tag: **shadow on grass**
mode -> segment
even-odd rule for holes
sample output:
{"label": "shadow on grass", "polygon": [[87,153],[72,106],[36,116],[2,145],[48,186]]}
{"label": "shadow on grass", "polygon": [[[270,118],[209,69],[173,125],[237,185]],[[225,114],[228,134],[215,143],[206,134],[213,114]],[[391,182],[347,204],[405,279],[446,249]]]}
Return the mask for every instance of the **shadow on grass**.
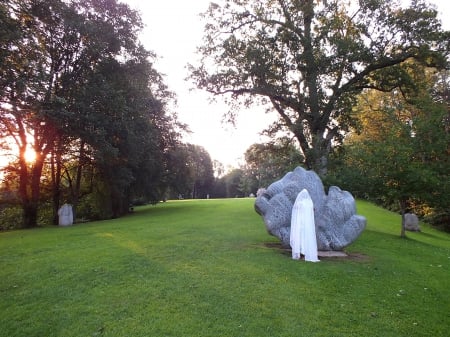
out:
{"label": "shadow on grass", "polygon": [[[358,252],[344,252],[347,256],[321,256],[319,260],[328,261],[349,261],[366,262],[370,260],[370,257],[362,253]],[[266,242],[262,245],[270,249],[272,249],[285,256],[291,258],[291,248],[285,247],[279,242]]]}
{"label": "shadow on grass", "polygon": [[[170,214],[179,213],[184,213],[188,210],[193,210],[192,200],[182,200],[178,201],[172,201],[162,202],[152,205],[135,206],[134,211],[129,215],[137,214],[142,215],[148,213],[153,214],[157,214],[172,213]],[[203,205],[199,201],[195,206],[196,212],[200,208],[208,208],[212,205],[208,205],[206,201]]]}
{"label": "shadow on grass", "polygon": [[[424,228],[422,231],[416,232],[407,233],[408,237],[410,237],[411,236],[413,240],[416,240],[420,238],[424,238],[428,240],[433,240],[444,243],[447,243],[447,246],[449,246],[449,242],[445,232],[428,232],[428,228]],[[408,234],[412,234],[410,235],[408,235]]]}

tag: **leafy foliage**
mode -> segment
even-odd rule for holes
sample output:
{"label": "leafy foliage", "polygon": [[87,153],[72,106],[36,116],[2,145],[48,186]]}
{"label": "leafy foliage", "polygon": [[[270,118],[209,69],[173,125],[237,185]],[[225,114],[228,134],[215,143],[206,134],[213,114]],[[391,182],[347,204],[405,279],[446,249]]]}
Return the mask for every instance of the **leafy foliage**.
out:
{"label": "leafy foliage", "polygon": [[360,110],[360,134],[351,136],[346,146],[340,167],[333,173],[340,182],[359,196],[367,197],[389,207],[393,205],[403,213],[409,210],[424,216],[439,213],[448,208],[450,201],[448,196],[449,180],[449,153],[450,135],[445,126],[448,110],[444,104],[433,101],[430,96],[423,92],[411,98],[410,104],[397,92],[381,95],[374,92],[368,92],[361,97]]}
{"label": "leafy foliage", "polygon": [[245,154],[245,179],[248,180],[249,191],[256,195],[257,190],[262,187],[267,187],[275,181],[282,178],[287,172],[291,171],[304,162],[304,158],[293,144],[289,138],[282,138],[273,142],[262,144],[254,144],[248,148]]}
{"label": "leafy foliage", "polygon": [[444,67],[449,50],[450,32],[443,32],[436,16],[437,12],[422,1],[413,1],[410,8],[402,8],[397,1],[380,0],[374,1],[360,1],[350,6],[345,2],[335,0],[321,1],[224,0],[220,4],[212,3],[204,16],[206,20],[204,42],[197,52],[202,56],[201,63],[190,67],[191,75],[194,85],[216,95],[224,95],[231,107],[230,119],[236,114],[240,105],[249,105],[259,102],[278,112],[280,121],[272,126],[274,130],[287,130],[296,137],[308,168],[313,169],[323,176],[327,173],[328,157],[333,145],[339,143],[344,135],[353,125],[352,108],[356,102],[356,95],[368,87],[386,92],[412,83],[410,75],[402,66],[405,61],[413,59],[426,66]]}
{"label": "leafy foliage", "polygon": [[[4,142],[3,148],[18,148],[18,161],[11,164],[9,178],[18,180],[18,189],[24,211],[24,227],[36,226],[38,207],[42,197],[42,176],[46,173],[46,189],[50,190],[55,215],[61,200],[73,202],[75,207],[84,193],[94,193],[95,181],[102,190],[101,194],[108,199],[105,215],[118,216],[127,212],[130,200],[135,196],[144,197],[150,201],[158,201],[164,192],[164,176],[167,170],[166,152],[176,144],[179,126],[174,115],[169,115],[167,104],[173,97],[164,84],[161,76],[153,67],[151,61],[153,55],[139,44],[136,33],[143,27],[138,12],[115,0],[108,1],[92,0],[87,1],[39,0],[12,1],[8,0],[0,5],[0,18],[7,28],[0,38],[1,47],[0,80],[0,136]],[[31,146],[36,153],[36,159],[32,164],[26,161],[25,152]]]}
{"label": "leafy foliage", "polygon": [[218,198],[231,198],[244,197],[248,196],[251,191],[250,187],[246,183],[246,178],[245,171],[241,168],[234,168],[226,174],[215,181],[213,197]]}
{"label": "leafy foliage", "polygon": [[213,191],[214,177],[213,164],[209,153],[201,146],[187,143],[189,144],[179,144],[174,150],[169,153],[170,158],[169,163],[172,172],[171,177],[168,183],[170,188],[169,196],[173,198],[207,198]]}

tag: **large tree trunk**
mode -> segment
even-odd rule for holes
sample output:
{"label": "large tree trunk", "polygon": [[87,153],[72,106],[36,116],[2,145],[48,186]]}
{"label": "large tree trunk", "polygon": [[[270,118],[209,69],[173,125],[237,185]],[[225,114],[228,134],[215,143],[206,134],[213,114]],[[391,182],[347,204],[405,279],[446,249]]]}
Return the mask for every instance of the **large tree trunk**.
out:
{"label": "large tree trunk", "polygon": [[22,223],[22,228],[32,228],[37,226],[37,224],[38,204],[37,204],[30,201],[26,202],[23,202],[22,205],[23,214]]}
{"label": "large tree trunk", "polygon": [[40,181],[43,165],[43,159],[39,156],[37,156],[36,160],[30,170],[30,172],[25,160],[21,158],[20,171],[19,192],[22,203],[23,215],[23,228],[32,228],[37,226],[37,220],[40,192]]}
{"label": "large tree trunk", "polygon": [[29,228],[33,222],[33,218],[36,219],[36,216],[31,215],[33,214],[30,198],[28,194],[28,177],[29,175],[28,168],[24,160],[20,160],[19,167],[19,196],[21,201],[23,214],[22,219],[22,228]]}
{"label": "large tree trunk", "polygon": [[400,236],[403,238],[406,238],[405,220],[405,218],[406,200],[400,200],[399,202],[401,213],[401,232]]}
{"label": "large tree trunk", "polygon": [[322,178],[326,176],[328,171],[328,162],[329,154],[331,150],[331,141],[323,136],[320,131],[318,135],[314,135],[312,141],[312,145],[310,145],[303,135],[296,135],[301,147],[303,154],[305,158],[305,164],[307,169],[312,170],[318,174]]}
{"label": "large tree trunk", "polygon": [[53,195],[52,194],[53,204],[53,224],[57,226],[59,222],[58,211],[60,207],[61,197],[61,169],[62,171],[61,164],[61,152],[58,148],[52,153],[51,158],[52,185]]}
{"label": "large tree trunk", "polygon": [[323,133],[319,132],[316,136],[313,137],[313,148],[311,151],[311,158],[310,159],[312,163],[313,168],[312,169],[322,178],[326,176],[328,171],[328,161],[329,153],[331,148],[331,144],[329,140],[323,137]]}
{"label": "large tree trunk", "polygon": [[[305,137],[305,130],[299,130],[300,135],[297,137],[301,145],[303,143],[302,149],[309,149],[304,153],[307,168],[313,170],[321,177],[326,176],[328,163],[329,145],[330,141],[324,137],[325,127],[327,125],[322,123],[322,118],[320,104],[318,78],[319,71],[314,52],[313,37],[314,1],[309,0],[304,2],[304,49],[304,53],[305,61],[307,65],[305,75],[305,81],[309,94],[307,105],[311,109],[309,118],[306,122],[310,133],[310,137]],[[301,124],[304,123],[302,119]]]}
{"label": "large tree trunk", "polygon": [[76,220],[77,212],[78,205],[81,194],[81,185],[83,169],[84,165],[85,147],[85,142],[81,140],[79,151],[79,156],[77,170],[76,169],[75,185],[73,189],[72,187],[72,199],[73,213],[73,217],[74,221]]}
{"label": "large tree trunk", "polygon": [[114,191],[111,195],[111,201],[112,217],[115,218],[121,217],[129,212],[130,203],[130,199],[120,193],[114,193]]}

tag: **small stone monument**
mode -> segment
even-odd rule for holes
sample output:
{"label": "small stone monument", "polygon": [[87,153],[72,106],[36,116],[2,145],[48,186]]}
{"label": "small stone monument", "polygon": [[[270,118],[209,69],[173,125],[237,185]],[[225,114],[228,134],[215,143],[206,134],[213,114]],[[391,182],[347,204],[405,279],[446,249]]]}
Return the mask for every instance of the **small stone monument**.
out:
{"label": "small stone monument", "polygon": [[293,171],[288,173],[281,179],[273,183],[265,190],[259,190],[255,202],[255,211],[263,217],[268,233],[279,238],[285,247],[289,247],[290,241],[290,228],[292,208],[299,192],[304,189],[308,191],[314,205],[314,214],[316,229],[317,245],[318,251],[340,251],[354,241],[362,232],[366,225],[366,218],[356,214],[356,206],[354,198],[350,193],[335,186],[330,187],[327,196],[322,182],[317,173],[298,167]]}
{"label": "small stone monument", "polygon": [[66,203],[58,210],[59,222],[59,226],[71,226],[73,223],[73,212],[72,207],[71,205]]}
{"label": "small stone monument", "polygon": [[405,213],[404,216],[404,221],[405,229],[409,231],[414,231],[419,232],[420,230],[419,224],[419,220],[416,214],[410,213]]}

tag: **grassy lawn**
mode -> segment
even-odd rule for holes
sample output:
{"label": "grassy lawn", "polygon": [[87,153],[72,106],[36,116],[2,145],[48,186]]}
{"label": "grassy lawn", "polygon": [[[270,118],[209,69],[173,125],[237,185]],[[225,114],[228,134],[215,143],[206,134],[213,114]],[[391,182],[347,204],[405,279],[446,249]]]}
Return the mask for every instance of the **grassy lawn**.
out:
{"label": "grassy lawn", "polygon": [[10,337],[91,336],[208,336],[341,337],[358,336],[448,337],[450,324],[450,235],[422,226],[422,233],[408,233],[408,239],[400,239],[399,216],[364,202],[358,202],[358,213],[368,217],[368,227],[357,241],[345,250],[351,255],[346,259],[327,258],[316,264],[291,260],[288,252],[280,249],[276,239],[266,233],[262,220],[253,210],[253,199],[230,199],[226,200],[172,201],[156,206],[139,207],[130,216],[120,219],[84,224],[66,228],[50,228],[0,233],[0,336]]}

